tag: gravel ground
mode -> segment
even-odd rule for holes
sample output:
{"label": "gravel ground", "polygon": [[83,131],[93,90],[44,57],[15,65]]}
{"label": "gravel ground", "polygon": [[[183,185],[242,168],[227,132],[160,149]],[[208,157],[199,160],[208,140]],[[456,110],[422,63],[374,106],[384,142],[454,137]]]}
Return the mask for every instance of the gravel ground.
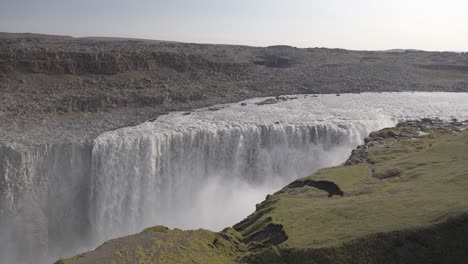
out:
{"label": "gravel ground", "polygon": [[275,46],[266,48],[228,45],[208,45],[129,39],[91,38],[78,38],[29,34],[0,33],[0,142],[19,142],[27,144],[40,144],[50,142],[88,140],[105,131],[136,124],[169,111],[182,110],[238,101],[254,97],[307,93],[347,93],[395,91],[468,91],[468,53],[408,51],[357,51],[317,48],[302,49],[286,46]]}

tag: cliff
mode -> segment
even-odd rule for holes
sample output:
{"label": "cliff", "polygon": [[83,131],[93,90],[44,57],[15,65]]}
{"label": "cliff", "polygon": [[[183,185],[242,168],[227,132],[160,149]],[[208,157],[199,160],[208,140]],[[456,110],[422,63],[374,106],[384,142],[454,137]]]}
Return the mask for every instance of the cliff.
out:
{"label": "cliff", "polygon": [[134,125],[169,111],[196,108],[221,103],[233,102],[248,98],[286,94],[403,91],[468,91],[468,55],[459,53],[411,51],[401,52],[363,51],[317,48],[301,49],[287,46],[255,47],[228,45],[209,45],[130,39],[94,38],[78,38],[29,34],[0,33],[0,141],[66,141],[92,138],[100,133],[123,126]]}
{"label": "cliff", "polygon": [[464,263],[468,255],[468,202],[466,191],[468,186],[466,162],[468,155],[468,131],[465,124],[454,121],[450,125],[437,121],[423,121],[403,123],[394,128],[385,129],[371,134],[364,145],[357,148],[344,165],[321,170],[310,176],[297,181],[328,181],[337,184],[344,193],[344,197],[336,196],[328,198],[326,192],[310,186],[291,184],[272,195],[268,195],[262,203],[258,204],[255,212],[234,226],[217,233],[205,230],[183,231],[178,229],[172,230],[160,226],[147,229],[138,234],[106,242],[95,250],[67,259],[60,260],[55,263],[81,264],[90,263],[169,263]]}

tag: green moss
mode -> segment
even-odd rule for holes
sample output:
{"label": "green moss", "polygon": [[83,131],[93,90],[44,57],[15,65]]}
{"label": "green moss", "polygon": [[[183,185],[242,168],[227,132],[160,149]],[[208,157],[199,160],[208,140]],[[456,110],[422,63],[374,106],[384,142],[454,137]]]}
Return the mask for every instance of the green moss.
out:
{"label": "green moss", "polygon": [[148,228],[147,228],[142,231],[145,232],[150,232],[165,233],[169,232],[169,228],[168,228],[164,226],[156,226]]}
{"label": "green moss", "polygon": [[78,260],[84,256],[84,254],[79,254],[77,255],[76,255],[68,259],[60,259],[57,261],[53,263],[55,264],[73,264]]}
{"label": "green moss", "polygon": [[[402,140],[388,139],[383,140],[383,147],[375,147],[370,154],[374,161],[372,165],[377,177],[369,177],[366,172],[366,166],[344,166],[322,170],[307,178],[334,181],[345,191],[345,197],[326,198],[322,191],[309,187],[304,187],[299,190],[283,190],[275,195],[278,200],[273,209],[262,218],[272,218],[275,223],[282,224],[289,238],[275,249],[269,248],[266,252],[254,253],[265,262],[280,263],[271,260],[282,258],[278,255],[287,254],[289,263],[294,263],[294,255],[311,257],[309,253],[324,249],[335,248],[347,253],[339,253],[340,257],[330,262],[325,260],[311,263],[351,263],[343,256],[349,253],[350,247],[344,245],[360,239],[371,241],[369,237],[377,233],[405,232],[419,228],[429,228],[437,223],[443,223],[450,217],[468,213],[468,201],[466,193],[468,186],[468,131],[460,132],[443,129],[438,129],[430,132],[435,136],[417,141],[411,138],[406,138]],[[374,256],[376,248],[370,247],[371,253],[361,250],[359,254]]]}
{"label": "green moss", "polygon": [[319,248],[283,248],[273,247],[261,252],[246,257],[246,262],[251,263],[267,263],[272,264],[295,263],[323,264],[334,263],[344,263],[349,264],[372,263],[380,264],[395,263],[466,263],[468,248],[468,215],[464,215],[459,217],[453,218],[441,224],[437,224],[427,228],[419,228],[411,230],[403,230],[384,233],[378,233],[344,243],[338,246]]}
{"label": "green moss", "polygon": [[116,257],[121,258],[123,257],[123,255],[121,251],[119,250],[120,251],[115,251],[114,254]]}

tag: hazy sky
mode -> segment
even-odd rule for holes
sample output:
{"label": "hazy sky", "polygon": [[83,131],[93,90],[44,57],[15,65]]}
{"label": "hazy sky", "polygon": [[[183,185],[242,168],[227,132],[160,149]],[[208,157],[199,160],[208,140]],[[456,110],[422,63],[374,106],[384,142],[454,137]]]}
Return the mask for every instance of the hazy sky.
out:
{"label": "hazy sky", "polygon": [[131,37],[206,43],[222,43],[256,45],[260,46],[285,44],[302,47],[321,47],[376,50],[398,48],[409,48],[433,50],[468,51],[468,0],[325,0],[321,1],[315,0],[181,0],[164,1],[160,0],[0,0],[0,31],[11,32],[26,32],[81,36],[108,36]]}

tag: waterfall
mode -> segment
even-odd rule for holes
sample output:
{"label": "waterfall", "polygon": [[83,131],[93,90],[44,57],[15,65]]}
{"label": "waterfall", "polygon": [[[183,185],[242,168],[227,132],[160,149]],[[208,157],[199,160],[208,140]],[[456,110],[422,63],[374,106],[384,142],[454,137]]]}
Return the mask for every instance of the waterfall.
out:
{"label": "waterfall", "polygon": [[[255,202],[259,202],[268,194],[296,178],[305,176],[318,169],[327,166],[337,165],[348,157],[351,150],[370,132],[382,127],[382,123],[355,124],[353,128],[319,125],[246,125],[224,126],[216,129],[190,128],[174,132],[130,133],[121,130],[117,133],[106,133],[97,138],[93,150],[93,164],[91,219],[95,234],[105,239],[137,232],[145,227],[158,224],[184,228],[196,228],[203,227],[217,230],[235,223],[253,211]],[[231,203],[235,204],[237,198],[254,193],[257,198],[239,212],[232,213],[232,208],[224,205]],[[213,219],[207,222],[208,217]]]}
{"label": "waterfall", "polygon": [[73,254],[79,249],[89,244],[88,197],[88,191],[91,159],[91,145],[84,143],[65,143],[59,144],[28,146],[17,144],[10,144],[0,145],[0,263],[43,263],[49,260],[49,256],[56,256],[60,254]]}
{"label": "waterfall", "polygon": [[48,263],[84,250],[89,250],[108,239],[138,232],[149,226],[160,225],[182,228],[205,228],[216,230],[232,225],[254,211],[256,203],[294,179],[308,175],[318,169],[342,163],[370,132],[395,125],[398,121],[425,117],[464,120],[468,118],[468,94],[434,93],[389,93],[385,94],[349,94],[338,97],[333,95],[309,96],[268,105],[256,105],[261,99],[246,100],[247,106],[239,104],[223,105],[216,111],[200,109],[187,114],[175,112],[138,125],[107,132],[90,141],[54,143],[42,145],[24,145],[16,143],[0,143],[0,263]]}

